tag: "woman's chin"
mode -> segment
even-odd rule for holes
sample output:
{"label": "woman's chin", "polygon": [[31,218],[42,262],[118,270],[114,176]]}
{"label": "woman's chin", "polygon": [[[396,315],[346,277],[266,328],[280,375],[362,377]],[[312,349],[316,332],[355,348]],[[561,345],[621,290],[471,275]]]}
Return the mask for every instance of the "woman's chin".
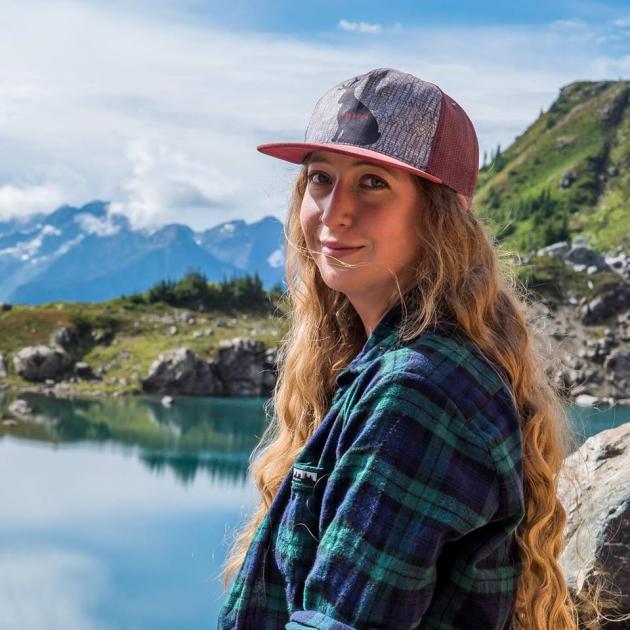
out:
{"label": "woman's chin", "polygon": [[346,294],[349,292],[356,291],[359,286],[358,270],[352,269],[337,268],[327,266],[319,271],[325,284],[330,288],[336,291]]}

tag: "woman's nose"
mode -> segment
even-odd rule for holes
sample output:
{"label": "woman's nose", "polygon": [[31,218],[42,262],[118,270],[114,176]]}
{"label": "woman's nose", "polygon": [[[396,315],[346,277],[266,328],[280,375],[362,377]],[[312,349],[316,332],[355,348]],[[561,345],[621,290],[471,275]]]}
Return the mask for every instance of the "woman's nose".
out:
{"label": "woman's nose", "polygon": [[352,187],[343,182],[338,180],[327,196],[322,200],[321,209],[321,222],[326,225],[343,225],[350,224],[354,219],[356,211],[356,196]]}

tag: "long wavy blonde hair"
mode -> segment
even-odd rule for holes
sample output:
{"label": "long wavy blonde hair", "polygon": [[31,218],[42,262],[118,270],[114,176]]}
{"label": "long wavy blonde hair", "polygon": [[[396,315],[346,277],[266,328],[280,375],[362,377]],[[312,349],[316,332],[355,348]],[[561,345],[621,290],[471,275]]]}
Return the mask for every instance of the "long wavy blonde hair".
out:
{"label": "long wavy blonde hair", "polygon": [[[558,561],[563,548],[566,513],[557,495],[557,477],[565,457],[576,445],[560,394],[545,371],[542,352],[526,313],[526,295],[494,246],[490,233],[470,207],[466,208],[453,190],[414,176],[424,204],[418,214],[418,231],[422,241],[415,271],[415,280],[400,335],[408,341],[444,317],[458,324],[484,355],[504,368],[521,418],[526,515],[515,533],[523,564],[518,589],[513,629],[560,630],[600,627],[604,600],[602,584],[576,595],[571,594]],[[307,169],[305,164],[296,177],[285,225],[287,290],[285,296],[290,329],[280,345],[278,357],[278,377],[273,395],[265,407],[269,422],[250,460],[250,472],[260,493],[260,503],[233,542],[224,563],[223,576],[225,587],[241,565],[254,534],[289,469],[328,411],[334,392],[336,376],[359,352],[367,339],[360,318],[345,295],[326,286],[308,249],[300,223],[300,209],[307,183]]]}

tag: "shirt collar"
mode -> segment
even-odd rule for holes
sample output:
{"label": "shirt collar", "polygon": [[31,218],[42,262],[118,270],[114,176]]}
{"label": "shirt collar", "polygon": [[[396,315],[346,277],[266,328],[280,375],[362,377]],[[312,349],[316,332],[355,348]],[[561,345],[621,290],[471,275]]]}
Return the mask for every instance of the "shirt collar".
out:
{"label": "shirt collar", "polygon": [[361,371],[362,367],[371,361],[383,352],[396,346],[400,341],[398,335],[399,326],[402,320],[403,310],[403,306],[402,302],[398,302],[385,313],[366,341],[362,349],[348,365],[338,375],[336,379],[337,386],[344,384],[349,380],[353,380],[354,376]]}

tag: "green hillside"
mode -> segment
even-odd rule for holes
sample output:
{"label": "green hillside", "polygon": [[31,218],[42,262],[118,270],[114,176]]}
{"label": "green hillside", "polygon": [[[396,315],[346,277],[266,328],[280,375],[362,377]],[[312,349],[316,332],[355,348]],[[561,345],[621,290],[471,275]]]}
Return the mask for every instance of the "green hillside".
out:
{"label": "green hillside", "polygon": [[543,246],[580,235],[588,236],[590,245],[596,250],[607,251],[619,246],[630,247],[630,81],[578,81],[563,87],[557,99],[546,113],[541,113],[537,120],[506,150],[495,152],[490,163],[481,168],[475,202],[478,212],[486,219],[505,248],[524,254]]}

